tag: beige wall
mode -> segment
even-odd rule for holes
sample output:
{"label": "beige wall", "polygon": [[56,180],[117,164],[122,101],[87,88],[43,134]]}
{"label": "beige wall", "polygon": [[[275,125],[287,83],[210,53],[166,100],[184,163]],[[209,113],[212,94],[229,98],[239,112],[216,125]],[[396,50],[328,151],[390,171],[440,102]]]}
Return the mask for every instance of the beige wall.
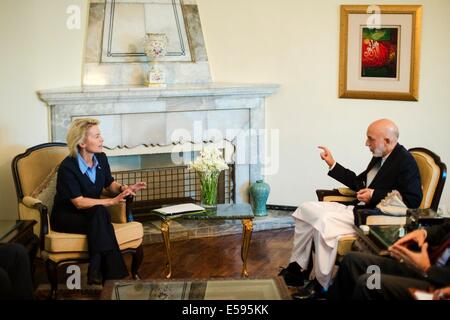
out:
{"label": "beige wall", "polygon": [[0,206],[0,219],[13,218],[17,217],[16,197],[10,167],[12,158],[30,146],[49,141],[47,107],[36,97],[36,91],[40,89],[74,85],[81,85],[81,67],[86,16],[82,17],[81,30],[69,30],[66,26],[66,21],[69,16],[66,12],[68,5],[79,5],[82,13],[86,14],[87,0],[0,0],[0,37],[1,41],[0,60]]}
{"label": "beige wall", "polygon": [[[424,146],[438,153],[445,162],[450,166],[450,71],[448,31],[450,27],[450,0],[413,1],[423,5],[422,49],[419,102],[383,101],[347,99],[338,99],[339,5],[344,4],[356,4],[373,3],[373,1],[341,1],[335,0],[313,1],[289,0],[276,1],[270,0],[198,0],[201,19],[214,81],[265,82],[281,84],[280,91],[267,101],[267,124],[270,129],[280,129],[280,169],[278,174],[266,178],[272,189],[268,203],[297,205],[303,201],[316,199],[314,190],[319,187],[335,187],[338,183],[327,176],[326,166],[319,158],[318,145],[327,145],[333,152],[336,160],[358,172],[363,170],[371,157],[370,152],[364,147],[366,126],[374,119],[385,117],[393,119],[400,127],[400,142],[407,147]],[[450,207],[450,188],[446,187],[441,203]],[[380,4],[411,4],[411,1],[375,1]]]}
{"label": "beige wall", "polygon": [[[338,68],[339,0],[312,1],[292,0],[198,0],[208,53],[214,81],[226,81],[280,83],[281,89],[267,101],[267,124],[270,129],[280,129],[280,171],[267,179],[272,188],[269,203],[296,205],[305,200],[315,199],[314,189],[318,187],[334,187],[336,183],[326,176],[326,168],[320,160],[316,146],[322,144],[332,148],[336,160],[357,171],[362,170],[371,156],[364,146],[364,136],[367,124],[376,118],[389,117],[398,123],[401,131],[400,141],[407,147],[425,146],[439,153],[444,161],[450,164],[450,147],[447,140],[450,135],[450,65],[449,60],[450,44],[448,40],[450,0],[415,1],[424,5],[420,86],[420,102],[410,102],[337,99]],[[0,64],[0,218],[16,218],[16,198],[10,171],[10,163],[14,155],[33,145],[48,141],[48,109],[36,97],[35,90],[80,84],[84,34],[88,0],[0,0],[0,37],[2,45]],[[66,29],[67,5],[80,4],[83,19],[81,31]],[[442,202],[450,207],[449,188],[445,188]],[[344,4],[361,3],[366,1],[345,1]],[[411,3],[397,0],[391,3]]]}

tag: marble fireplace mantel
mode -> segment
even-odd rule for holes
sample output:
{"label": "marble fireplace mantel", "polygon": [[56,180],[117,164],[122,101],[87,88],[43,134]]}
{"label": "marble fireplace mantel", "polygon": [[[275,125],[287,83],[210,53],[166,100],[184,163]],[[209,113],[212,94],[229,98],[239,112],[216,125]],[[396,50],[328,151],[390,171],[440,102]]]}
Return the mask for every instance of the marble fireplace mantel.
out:
{"label": "marble fireplace mantel", "polygon": [[70,87],[38,91],[39,98],[51,106],[62,105],[103,103],[144,101],[154,98],[196,97],[204,97],[225,96],[230,98],[235,96],[261,98],[272,95],[277,90],[279,86],[275,84],[250,84],[228,83],[196,83],[194,84],[169,84],[165,87],[151,87],[135,85],[123,86],[90,86]]}
{"label": "marble fireplace mantel", "polygon": [[[247,189],[250,184],[261,178],[265,156],[264,130],[265,126],[265,98],[276,92],[278,85],[274,84],[199,83],[191,84],[169,84],[165,87],[150,87],[134,85],[118,86],[93,86],[71,87],[38,91],[39,98],[50,107],[51,117],[51,134],[53,142],[65,142],[67,130],[72,120],[78,117],[93,117],[101,120],[101,128],[104,139],[105,152],[110,156],[149,154],[158,153],[180,144],[200,146],[207,141],[215,141],[207,135],[211,132],[219,132],[223,140],[234,145],[235,159],[241,159],[236,165],[236,202],[248,202]],[[181,129],[193,138],[183,141],[176,134]],[[200,126],[206,135],[197,136],[194,131]],[[246,141],[241,144],[237,141]]]}
{"label": "marble fireplace mantel", "polygon": [[[65,142],[68,128],[74,118],[89,117],[99,119],[106,153],[119,169],[131,170],[128,160],[141,169],[146,169],[160,159],[170,158],[170,163],[175,165],[174,156],[182,154],[184,163],[206,144],[212,143],[223,150],[226,160],[235,165],[235,203],[248,202],[248,186],[262,177],[265,161],[265,99],[279,89],[277,84],[249,84],[212,82],[206,48],[196,0],[90,0],[89,15],[84,60],[82,86],[43,90],[38,91],[39,98],[49,106],[51,117],[51,138],[53,142]],[[167,85],[163,87],[144,87],[152,60],[146,56],[143,41],[148,33],[165,33],[169,40],[166,55],[158,61],[158,66],[164,71]]]}

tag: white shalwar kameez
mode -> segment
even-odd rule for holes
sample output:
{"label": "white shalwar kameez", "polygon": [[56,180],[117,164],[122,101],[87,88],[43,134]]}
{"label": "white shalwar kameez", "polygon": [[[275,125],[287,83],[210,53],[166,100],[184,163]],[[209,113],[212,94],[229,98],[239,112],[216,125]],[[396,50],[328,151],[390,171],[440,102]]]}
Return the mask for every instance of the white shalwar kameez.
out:
{"label": "white shalwar kameez", "polygon": [[292,215],[295,220],[295,231],[293,247],[290,262],[296,262],[300,265],[302,269],[306,270],[311,256],[311,249],[313,241],[316,249],[315,250],[312,273],[318,281],[326,290],[330,284],[333,269],[336,257],[339,237],[354,234],[353,226],[354,224],[353,206],[348,206],[334,202],[304,202]]}

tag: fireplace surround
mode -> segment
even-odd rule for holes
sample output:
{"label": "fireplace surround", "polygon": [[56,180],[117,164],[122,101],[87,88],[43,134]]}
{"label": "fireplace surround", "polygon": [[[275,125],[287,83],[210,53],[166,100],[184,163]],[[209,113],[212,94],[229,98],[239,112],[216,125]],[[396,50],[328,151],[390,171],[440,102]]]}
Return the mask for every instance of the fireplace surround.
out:
{"label": "fireplace surround", "polygon": [[[250,84],[213,82],[209,70],[209,64],[196,0],[90,0],[89,17],[83,67],[83,81],[82,86],[39,90],[37,95],[49,107],[51,136],[52,142],[65,142],[68,128],[73,119],[81,117],[91,117],[99,119],[104,142],[105,151],[109,158],[113,172],[136,172],[140,170],[152,170],[163,167],[185,166],[205,144],[213,144],[223,151],[226,162],[233,165],[231,194],[228,198],[237,203],[248,202],[248,188],[250,184],[262,178],[266,156],[265,149],[265,100],[277,90],[277,84]],[[144,85],[149,64],[144,51],[144,41],[146,33],[165,33],[169,38],[167,54],[158,64],[167,73],[167,85],[163,87],[149,87]]]}
{"label": "fireplace surround", "polygon": [[[123,171],[127,169],[149,169],[144,164],[144,155],[160,156],[166,154],[193,154],[198,151],[207,143],[212,143],[224,151],[226,162],[235,164],[235,193],[233,197],[237,203],[248,202],[247,188],[250,184],[262,178],[264,159],[265,97],[272,94],[277,89],[276,85],[227,84],[211,83],[209,84],[177,84],[169,85],[165,88],[151,88],[140,86],[87,86],[46,90],[39,91],[39,96],[49,106],[51,115],[51,136],[53,142],[65,142],[68,127],[73,119],[79,117],[94,117],[101,121],[100,125],[104,139],[105,152],[111,159],[113,171]],[[177,165],[187,164],[183,162]]]}

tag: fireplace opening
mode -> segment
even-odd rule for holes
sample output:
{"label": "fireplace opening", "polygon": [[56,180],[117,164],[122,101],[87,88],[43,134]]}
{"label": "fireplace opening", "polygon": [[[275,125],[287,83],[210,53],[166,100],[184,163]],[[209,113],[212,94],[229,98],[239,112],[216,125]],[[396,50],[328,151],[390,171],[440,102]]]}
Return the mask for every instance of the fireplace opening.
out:
{"label": "fireplace opening", "polygon": [[[200,204],[200,180],[195,171],[189,169],[187,164],[175,165],[170,161],[170,154],[151,154],[149,155],[127,156],[112,157],[110,162],[112,174],[116,181],[122,184],[131,185],[141,181],[146,182],[147,188],[142,190],[137,193],[133,201],[132,208],[132,214],[138,220],[143,217],[147,217],[149,212],[154,209],[167,205],[173,205],[183,203],[195,203]],[[218,204],[224,204],[235,203],[235,167],[234,163],[228,163],[228,169],[222,171],[219,177],[218,190]]]}

